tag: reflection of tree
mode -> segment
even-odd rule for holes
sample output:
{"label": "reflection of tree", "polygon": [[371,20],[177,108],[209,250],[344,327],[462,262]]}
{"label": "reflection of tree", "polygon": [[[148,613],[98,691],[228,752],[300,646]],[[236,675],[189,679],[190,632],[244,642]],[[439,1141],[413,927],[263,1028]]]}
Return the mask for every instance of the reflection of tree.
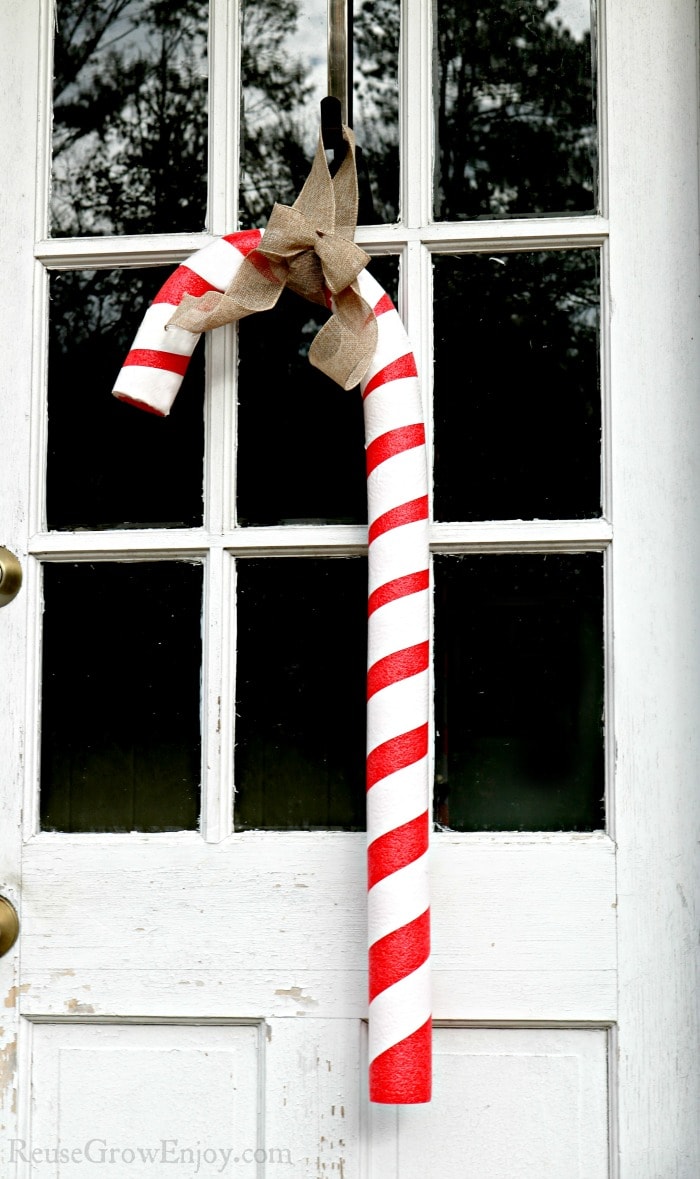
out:
{"label": "reflection of tree", "polygon": [[290,56],[288,38],[297,26],[300,4],[299,0],[247,0],[243,5],[242,65],[241,178],[239,209],[240,223],[244,228],[264,224],[274,201],[292,204],[308,172],[310,162],[304,144],[303,116],[309,91],[302,62]]}
{"label": "reflection of tree", "polygon": [[398,176],[399,164],[398,141],[398,73],[400,18],[400,0],[355,0],[354,25],[354,97],[355,128],[369,177],[377,222],[391,222],[398,218]]}
{"label": "reflection of tree", "polygon": [[[55,58],[53,219],[55,233],[145,232],[202,229],[206,202],[207,87],[206,70],[208,3],[204,0],[59,0]],[[440,219],[585,210],[593,208],[594,104],[590,33],[577,38],[557,20],[557,0],[438,0],[436,24],[436,122],[438,137],[436,212]],[[303,50],[296,50],[296,31],[305,0],[242,0],[241,226],[263,223],[274,200],[292,201],[308,171],[307,128],[315,120]],[[354,0],[354,94],[358,136],[369,175],[377,218],[386,221],[397,217],[399,0]]]}
{"label": "reflection of tree", "polygon": [[436,114],[439,149],[437,175],[436,210],[441,219],[550,212],[590,211],[594,207],[593,176],[595,133],[590,33],[577,40],[556,18],[559,0],[438,0]]}
{"label": "reflection of tree", "polygon": [[207,110],[206,54],[208,3],[200,0],[61,0],[55,50],[53,215],[55,232],[66,234],[113,232],[130,233],[203,228],[206,208],[206,168],[205,153]]}

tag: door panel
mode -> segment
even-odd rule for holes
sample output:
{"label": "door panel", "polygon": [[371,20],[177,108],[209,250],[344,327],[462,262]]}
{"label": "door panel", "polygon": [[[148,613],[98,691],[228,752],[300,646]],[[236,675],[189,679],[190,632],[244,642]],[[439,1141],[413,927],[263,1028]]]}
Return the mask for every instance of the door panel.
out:
{"label": "door panel", "polygon": [[377,1173],[392,1179],[421,1179],[427,1175],[458,1174],[496,1176],[500,1179],[527,1179],[539,1173],[550,1179],[602,1179],[609,1174],[607,1142],[607,1084],[608,1048],[606,1031],[589,1029],[440,1027],[434,1029],[436,1077],[434,1102],[412,1111],[399,1109],[391,1121],[376,1113]]}

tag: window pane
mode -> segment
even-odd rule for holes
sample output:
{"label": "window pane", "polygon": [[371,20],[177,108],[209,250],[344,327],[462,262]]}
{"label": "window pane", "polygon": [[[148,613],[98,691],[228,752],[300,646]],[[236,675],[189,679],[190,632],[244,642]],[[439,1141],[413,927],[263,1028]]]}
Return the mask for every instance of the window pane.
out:
{"label": "window pane", "polygon": [[[316,149],[320,124],[320,100],[328,93],[327,66],[328,0],[280,0],[274,3],[242,0],[242,103],[240,223],[243,228],[265,225],[274,201],[292,205],[306,178]],[[398,0],[367,0],[355,4],[354,22],[356,131],[366,171],[360,165],[360,224],[396,219],[398,198]]]}
{"label": "window pane", "polygon": [[435,332],[435,515],[438,520],[543,519],[576,519],[601,515],[600,433],[601,429],[599,330],[600,285],[598,252],[594,250],[535,252],[434,258]]}
{"label": "window pane", "polygon": [[208,1],[200,0],[57,0],[54,62],[53,159],[50,212],[52,232],[57,235],[198,231],[204,228],[206,212],[207,86]]}
{"label": "window pane", "polygon": [[362,830],[365,823],[365,710],[367,561],[363,559],[270,558],[238,560],[238,635],[235,802],[234,824],[236,828]]}
{"label": "window pane", "polygon": [[[315,524],[361,524],[367,521],[364,437],[362,403],[358,388],[346,392],[307,361],[310,344],[327,317],[325,311],[285,290],[275,310],[243,319],[239,325],[237,504],[240,525]],[[396,302],[398,285],[398,259],[391,257],[373,258],[369,269]]]}
{"label": "window pane", "polygon": [[587,213],[597,210],[597,150],[595,60],[590,0],[436,0],[436,54],[435,111],[438,145],[435,175],[435,217],[440,220],[545,214]]}
{"label": "window pane", "polygon": [[199,811],[202,566],[183,562],[155,562],[124,564],[111,562],[96,564],[47,564],[44,568],[44,595],[41,811],[41,828],[65,831],[159,831],[195,828]]}
{"label": "window pane", "polygon": [[439,824],[454,830],[591,830],[603,827],[604,762],[603,755],[603,594],[601,554],[574,555],[436,556],[435,565],[436,780],[435,817]]}
{"label": "window pane", "polygon": [[353,76],[353,123],[361,153],[359,166],[361,193],[367,194],[363,187],[363,165],[369,182],[373,212],[363,211],[358,223],[394,222],[398,219],[399,150],[398,145],[398,73],[400,18],[400,0],[354,0],[348,0],[350,9],[354,8]]}
{"label": "window pane", "polygon": [[111,391],[147,306],[173,268],[54,273],[51,280],[48,410],[47,523],[50,529],[138,527],[143,525],[194,526],[202,524],[204,421],[204,346],[198,346],[171,415],[165,419],[140,411],[111,397]]}

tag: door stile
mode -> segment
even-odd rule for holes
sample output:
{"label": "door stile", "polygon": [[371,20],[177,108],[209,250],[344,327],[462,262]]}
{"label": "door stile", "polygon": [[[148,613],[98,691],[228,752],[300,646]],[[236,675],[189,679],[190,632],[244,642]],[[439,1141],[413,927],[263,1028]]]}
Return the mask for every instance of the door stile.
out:
{"label": "door stile", "polygon": [[[5,34],[0,41],[0,71],[4,80],[5,98],[0,130],[0,154],[11,163],[12,175],[23,178],[22,186],[4,186],[0,198],[0,246],[6,295],[0,325],[0,354],[2,358],[0,389],[3,405],[2,445],[5,461],[0,461],[0,543],[16,554],[27,576],[27,507],[29,487],[29,405],[32,374],[32,351],[27,331],[32,319],[34,268],[33,264],[34,206],[31,196],[36,167],[37,46],[39,19],[39,4],[17,6],[3,1],[0,6]],[[15,906],[21,919],[21,800],[26,746],[23,711],[25,690],[27,613],[30,603],[26,588],[0,614],[0,648],[2,655],[0,682],[0,743],[3,751],[0,772],[0,892]],[[16,1135],[17,1097],[16,1065],[19,1018],[19,942],[0,962],[0,1123],[6,1136]]]}
{"label": "door stile", "polygon": [[[616,64],[608,79],[610,152],[617,165],[610,173],[610,279],[614,329],[611,342],[613,491],[615,536],[613,562],[615,647],[614,694],[617,746],[615,808],[618,866],[619,1051],[617,1059],[619,1179],[692,1178],[700,1165],[697,972],[698,848],[700,844],[698,618],[700,595],[700,466],[696,458],[700,433],[700,325],[698,321],[698,95],[697,4],[684,0],[672,5],[638,4],[631,20],[628,5],[610,3],[608,14],[609,60]],[[635,135],[638,141],[634,156],[627,149]]]}

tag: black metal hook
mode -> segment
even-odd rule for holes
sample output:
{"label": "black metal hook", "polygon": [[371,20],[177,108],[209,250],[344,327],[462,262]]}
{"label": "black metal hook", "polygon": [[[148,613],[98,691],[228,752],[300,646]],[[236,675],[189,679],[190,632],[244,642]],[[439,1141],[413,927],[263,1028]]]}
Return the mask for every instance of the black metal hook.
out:
{"label": "black metal hook", "polygon": [[336,97],[328,96],[321,100],[321,128],[323,144],[326,149],[337,153],[342,151],[344,156],[346,145],[342,133],[342,116],[340,100]]}

